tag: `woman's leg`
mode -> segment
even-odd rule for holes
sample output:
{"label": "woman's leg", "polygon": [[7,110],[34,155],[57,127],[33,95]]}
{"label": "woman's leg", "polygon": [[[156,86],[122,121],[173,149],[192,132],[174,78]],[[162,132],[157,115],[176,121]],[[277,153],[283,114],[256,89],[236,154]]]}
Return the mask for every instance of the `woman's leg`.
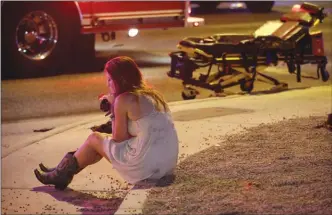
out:
{"label": "woman's leg", "polygon": [[103,143],[105,139],[105,135],[102,134],[98,132],[92,132],[82,146],[75,152],[74,156],[76,157],[79,167],[83,169],[84,168],[89,165],[99,162],[103,157],[107,159],[109,162],[109,159],[105,153],[103,147]]}
{"label": "woman's leg", "polygon": [[62,190],[68,186],[72,180],[74,175],[76,174],[88,165],[93,164],[101,160],[102,157],[105,157],[108,161],[108,158],[104,152],[103,146],[103,142],[105,138],[101,133],[95,132],[89,136],[85,142],[75,153],[71,152],[67,153],[57,166],[52,172],[44,173],[39,172],[36,168],[34,171],[35,175],[40,182],[44,184],[51,184],[55,185],[55,188]]}

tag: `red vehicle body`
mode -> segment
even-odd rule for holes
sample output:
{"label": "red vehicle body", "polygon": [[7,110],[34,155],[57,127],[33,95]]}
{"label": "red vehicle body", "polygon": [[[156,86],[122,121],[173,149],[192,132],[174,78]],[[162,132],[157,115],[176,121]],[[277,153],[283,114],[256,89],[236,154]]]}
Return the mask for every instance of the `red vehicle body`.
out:
{"label": "red vehicle body", "polygon": [[82,15],[82,33],[99,33],[107,31],[128,30],[129,27],[135,27],[140,29],[149,28],[185,27],[186,14],[185,11],[187,7],[185,1],[176,1],[160,2],[156,1],[152,2],[134,2],[77,2]]}
{"label": "red vehicle body", "polygon": [[2,13],[2,67],[2,77],[32,77],[57,74],[61,73],[77,62],[90,61],[94,58],[94,52],[95,34],[102,34],[106,36],[104,40],[115,39],[116,31],[133,29],[143,29],[160,28],[164,29],[176,27],[183,27],[198,26],[204,24],[204,19],[189,17],[189,2],[183,1],[95,1],[35,2],[12,2],[2,1],[1,7]]}

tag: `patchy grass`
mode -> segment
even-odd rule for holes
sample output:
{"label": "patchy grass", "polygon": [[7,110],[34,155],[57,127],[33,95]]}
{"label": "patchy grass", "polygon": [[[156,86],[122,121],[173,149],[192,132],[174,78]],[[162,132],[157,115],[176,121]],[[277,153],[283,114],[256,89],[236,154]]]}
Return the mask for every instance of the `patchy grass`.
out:
{"label": "patchy grass", "polygon": [[277,214],[332,214],[332,132],[322,125],[326,120],[326,116],[320,117],[299,118],[290,120],[285,120],[276,124],[264,124],[257,127],[247,129],[246,133],[226,137],[226,141],[220,144],[220,147],[215,146],[194,155],[181,162],[175,172],[175,180],[171,185],[164,187],[154,187],[150,192],[147,200],[144,205],[143,214],[150,214]]}

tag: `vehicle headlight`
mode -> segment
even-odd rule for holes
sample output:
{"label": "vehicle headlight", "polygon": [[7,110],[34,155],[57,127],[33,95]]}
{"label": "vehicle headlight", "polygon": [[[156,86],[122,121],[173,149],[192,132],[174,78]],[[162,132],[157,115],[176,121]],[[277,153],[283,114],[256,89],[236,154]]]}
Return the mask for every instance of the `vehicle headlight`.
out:
{"label": "vehicle headlight", "polygon": [[131,28],[130,30],[129,28],[128,35],[129,37],[133,37],[137,36],[139,31],[137,31],[139,30],[135,28]]}

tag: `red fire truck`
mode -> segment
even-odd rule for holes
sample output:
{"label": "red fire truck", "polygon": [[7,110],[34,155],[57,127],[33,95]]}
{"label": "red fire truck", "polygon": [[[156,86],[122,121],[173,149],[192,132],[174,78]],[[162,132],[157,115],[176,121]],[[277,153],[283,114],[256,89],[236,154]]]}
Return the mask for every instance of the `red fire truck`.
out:
{"label": "red fire truck", "polygon": [[71,65],[93,60],[95,53],[94,46],[96,33],[102,34],[104,40],[115,39],[117,30],[128,30],[131,36],[135,36],[140,29],[163,28],[198,26],[204,24],[204,19],[189,17],[189,2],[185,1],[86,1],[31,2],[2,1],[1,5],[2,23],[1,31],[2,59],[2,77],[36,77],[40,76],[58,74],[68,69]]}

